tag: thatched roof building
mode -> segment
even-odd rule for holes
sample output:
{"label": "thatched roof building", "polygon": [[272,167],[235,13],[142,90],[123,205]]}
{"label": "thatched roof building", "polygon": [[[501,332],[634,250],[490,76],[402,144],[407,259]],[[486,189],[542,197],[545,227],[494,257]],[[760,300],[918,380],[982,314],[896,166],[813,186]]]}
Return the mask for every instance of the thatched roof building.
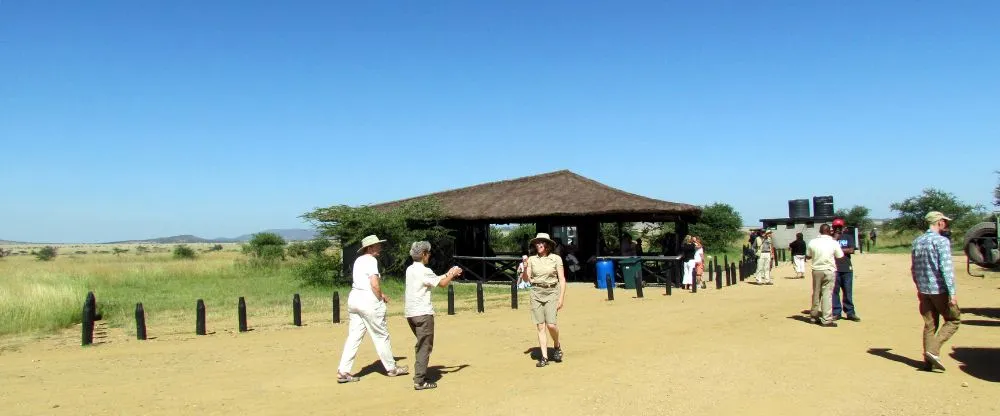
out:
{"label": "thatched roof building", "polygon": [[436,198],[450,220],[502,223],[523,223],[550,219],[557,217],[578,219],[584,217],[610,222],[623,222],[646,221],[652,222],[681,220],[693,223],[701,214],[701,209],[694,205],[657,200],[617,189],[566,170],[544,174],[488,183],[451,190],[375,205],[376,208],[390,208],[409,201],[430,197]]}

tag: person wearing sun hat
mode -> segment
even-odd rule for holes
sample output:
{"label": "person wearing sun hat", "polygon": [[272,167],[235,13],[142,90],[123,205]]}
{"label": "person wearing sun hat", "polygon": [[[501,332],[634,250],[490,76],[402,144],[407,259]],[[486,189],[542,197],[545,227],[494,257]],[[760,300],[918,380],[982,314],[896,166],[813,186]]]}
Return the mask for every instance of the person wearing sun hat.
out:
{"label": "person wearing sun hat", "polygon": [[[928,224],[927,232],[913,240],[911,256],[911,274],[916,287],[920,313],[924,321],[923,344],[925,363],[925,370],[944,369],[940,356],[940,349],[957,331],[961,322],[960,311],[957,301],[955,279],[950,240],[941,234],[948,231],[952,219],[937,211],[931,211],[924,217]],[[944,323],[939,323],[943,317]]]}
{"label": "person wearing sun hat", "polygon": [[544,367],[548,364],[547,337],[546,331],[552,337],[554,349],[552,360],[556,362],[562,362],[563,354],[561,347],[559,331],[556,320],[558,311],[562,309],[566,290],[566,282],[562,259],[552,251],[556,244],[547,233],[538,233],[535,238],[528,243],[536,249],[536,254],[529,257],[520,279],[531,284],[531,313],[533,321],[536,326],[541,356],[536,364],[537,367]]}
{"label": "person wearing sun hat", "polygon": [[404,366],[397,366],[391,348],[390,336],[387,327],[386,304],[390,299],[382,292],[380,284],[380,274],[376,257],[381,254],[383,240],[372,234],[363,238],[358,253],[363,253],[353,262],[352,285],[347,304],[349,319],[348,332],[338,370],[338,383],[356,382],[360,379],[352,375],[351,372],[356,355],[366,333],[370,332],[377,353],[388,375],[394,377],[407,374],[409,369]]}
{"label": "person wearing sun hat", "polygon": [[758,237],[757,252],[757,266],[755,274],[755,282],[759,285],[773,285],[770,273],[772,258],[773,247],[772,232],[770,229],[766,229],[761,237]]}

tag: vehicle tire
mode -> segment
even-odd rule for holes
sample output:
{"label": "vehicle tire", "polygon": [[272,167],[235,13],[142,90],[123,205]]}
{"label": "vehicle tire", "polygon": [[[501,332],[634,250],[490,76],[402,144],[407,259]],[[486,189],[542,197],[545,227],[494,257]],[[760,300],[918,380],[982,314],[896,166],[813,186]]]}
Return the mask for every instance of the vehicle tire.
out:
{"label": "vehicle tire", "polygon": [[975,225],[966,232],[964,244],[964,250],[966,254],[971,262],[982,267],[994,267],[996,264],[987,261],[987,254],[983,249],[981,242],[983,238],[991,238],[995,240],[997,236],[996,224],[992,222],[984,222]]}

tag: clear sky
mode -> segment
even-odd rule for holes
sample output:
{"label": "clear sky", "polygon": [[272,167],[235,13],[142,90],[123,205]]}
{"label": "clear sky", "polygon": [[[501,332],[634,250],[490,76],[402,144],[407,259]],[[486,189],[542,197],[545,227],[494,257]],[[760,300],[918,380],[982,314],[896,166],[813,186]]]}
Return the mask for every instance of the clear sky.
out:
{"label": "clear sky", "polygon": [[190,234],[206,237],[234,236],[263,229],[306,227],[297,216],[318,206],[373,203],[490,181],[566,169],[625,190],[665,200],[701,204],[722,201],[737,207],[746,224],[787,214],[787,200],[833,194],[836,207],[867,205],[876,217],[892,216],[887,206],[932,186],[954,193],[967,202],[989,205],[1000,163],[1000,2],[994,1],[558,1],[388,1],[0,0],[0,239],[39,242],[94,242]]}

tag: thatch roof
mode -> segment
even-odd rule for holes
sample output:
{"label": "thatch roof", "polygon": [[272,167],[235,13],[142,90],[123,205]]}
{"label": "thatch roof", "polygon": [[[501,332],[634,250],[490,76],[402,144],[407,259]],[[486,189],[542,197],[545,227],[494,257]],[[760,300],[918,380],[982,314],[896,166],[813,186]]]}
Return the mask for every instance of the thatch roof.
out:
{"label": "thatch roof", "polygon": [[566,170],[483,184],[451,190],[375,205],[374,208],[390,208],[409,201],[430,197],[437,198],[449,219],[487,221],[499,223],[518,222],[549,217],[599,217],[624,221],[695,220],[701,215],[701,209],[694,205],[664,201],[650,198],[616,189]]}

